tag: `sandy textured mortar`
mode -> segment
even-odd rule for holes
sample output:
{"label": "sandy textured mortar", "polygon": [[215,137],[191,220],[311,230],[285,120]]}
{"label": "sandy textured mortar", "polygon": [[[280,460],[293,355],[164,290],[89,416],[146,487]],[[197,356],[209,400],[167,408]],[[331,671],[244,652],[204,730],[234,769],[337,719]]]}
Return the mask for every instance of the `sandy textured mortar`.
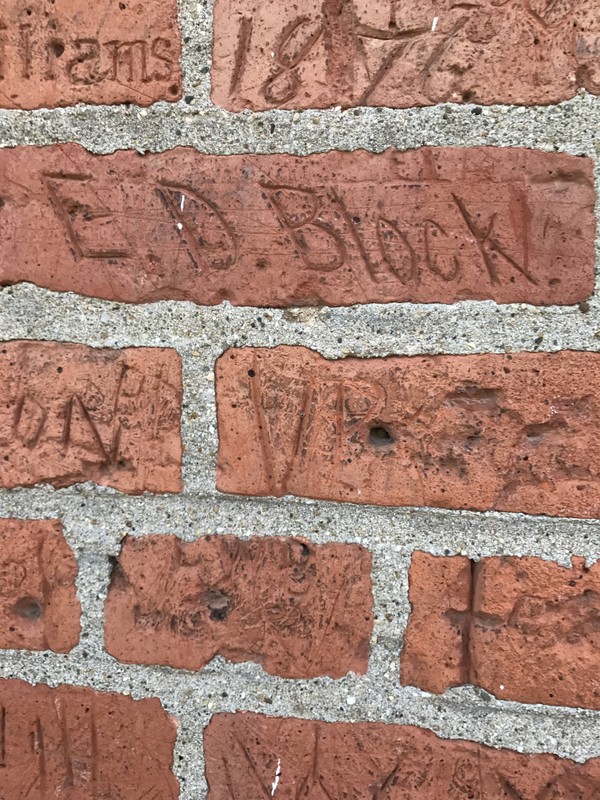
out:
{"label": "sandy textured mortar", "polygon": [[[55,491],[47,487],[0,493],[0,516],[61,518],[80,565],[78,587],[84,614],[82,642],[69,656],[10,652],[0,656],[0,674],[53,684],[64,682],[144,696],[157,695],[179,722],[175,770],[182,786],[182,800],[205,798],[202,756],[202,730],[213,712],[238,708],[332,720],[380,720],[423,725],[446,737],[461,737],[527,752],[552,752],[579,760],[600,755],[600,713],[499,702],[483,692],[464,687],[437,698],[398,685],[399,651],[407,614],[407,572],[411,551],[421,549],[440,554],[460,552],[475,558],[494,554],[535,555],[567,563],[573,552],[595,561],[599,556],[599,523],[507,514],[481,514],[346,506],[286,499],[278,501],[227,498],[214,491],[217,440],[213,372],[214,359],[229,346],[304,344],[329,357],[399,354],[498,352],[571,349],[600,350],[600,305],[597,291],[587,307],[541,309],[520,305],[499,307],[491,303],[461,303],[454,306],[377,305],[338,309],[273,310],[223,307],[204,309],[185,303],[163,303],[137,307],[55,294],[24,285],[0,292],[0,339],[23,338],[75,341],[97,346],[175,346],[184,360],[185,400],[183,419],[185,492],[182,496],[128,498],[90,485]],[[218,658],[201,673],[120,665],[102,652],[102,610],[109,574],[108,556],[117,554],[122,536],[172,532],[187,539],[210,533],[306,536],[314,541],[359,541],[373,553],[373,578],[377,617],[368,676],[340,680],[287,681],[267,676],[257,664],[232,665]],[[175,105],[160,103],[146,110],[130,107],[90,107],[32,112],[0,112],[0,146],[76,141],[96,153],[131,147],[141,151],[160,151],[183,143],[208,153],[283,152],[302,154],[334,149],[406,149],[424,144],[526,146],[597,157],[600,101],[585,94],[553,108],[446,106],[413,110],[370,109],[229,114],[213,107],[208,100],[212,4],[181,0],[180,19],[184,41],[185,100]]]}

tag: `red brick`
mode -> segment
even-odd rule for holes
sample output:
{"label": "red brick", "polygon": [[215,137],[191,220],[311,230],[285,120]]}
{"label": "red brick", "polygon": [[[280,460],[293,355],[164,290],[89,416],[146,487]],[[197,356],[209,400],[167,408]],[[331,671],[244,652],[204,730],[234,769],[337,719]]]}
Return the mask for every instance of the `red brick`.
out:
{"label": "red brick", "polygon": [[533,105],[553,103],[573,97],[580,86],[595,94],[600,94],[600,9],[594,0],[529,1],[458,4],[452,0],[427,0],[402,4],[381,0],[305,0],[301,5],[271,0],[217,0],[214,18],[212,101],[231,110],[283,108],[294,109],[336,106],[348,107],[369,105],[395,107],[427,106],[445,102],[501,103]]}
{"label": "red brick", "polygon": [[0,486],[8,488],[46,483],[61,487],[84,481],[91,481],[131,493],[181,491],[181,455],[180,424],[182,385],[180,358],[175,350],[152,348],[96,349],[82,345],[49,342],[13,341],[0,344],[0,389],[3,400],[0,410],[0,439],[4,454],[0,462]]}
{"label": "red brick", "polygon": [[276,796],[283,798],[398,798],[405,800],[428,800],[480,798],[487,800],[548,800],[562,798],[592,800],[600,786],[600,758],[580,764],[548,754],[531,755],[483,746],[467,741],[441,739],[431,732],[417,727],[374,723],[330,723],[290,718],[275,718],[248,713],[214,715],[205,732],[206,775],[209,786],[208,800],[229,800],[233,797],[268,798],[276,784]]}
{"label": "red brick", "polygon": [[464,557],[436,557],[423,553],[414,553],[411,567],[409,596],[412,608],[401,658],[401,681],[438,694],[450,687],[468,683],[481,687],[500,699],[600,709],[599,653],[600,587],[600,561],[588,569],[583,559],[573,559],[572,569],[534,557],[489,557],[475,563]]}
{"label": "red brick", "polygon": [[74,800],[140,800],[155,796],[165,800],[178,800],[178,784],[171,771],[176,731],[174,721],[165,713],[158,699],[135,700],[121,695],[96,692],[90,689],[70,686],[51,687],[43,685],[32,686],[20,680],[0,680],[0,759],[2,796],[8,800],[23,798],[67,798]]}
{"label": "red brick", "polygon": [[126,663],[157,664],[189,669],[201,669],[218,653],[234,662],[257,661],[267,672],[289,678],[308,678],[323,675],[341,677],[349,671],[366,673],[373,620],[369,553],[360,546],[348,544],[315,545],[300,539],[254,537],[247,541],[230,536],[207,536],[189,544],[167,535],[125,539],[112,577],[105,609],[105,647],[110,654]]}
{"label": "red brick", "polygon": [[30,281],[47,288],[130,302],[185,298],[204,305],[228,300],[236,305],[279,306],[403,301],[451,303],[463,299],[492,299],[500,303],[572,304],[593,294],[595,237],[593,167],[590,159],[518,149],[492,148],[425,148],[405,153],[389,150],[381,154],[333,152],[301,158],[287,155],[208,157],[188,148],[142,156],[129,150],[105,156],[91,155],[75,144],[0,150],[0,282]]}
{"label": "red brick", "polygon": [[27,109],[73,105],[77,103],[108,104],[129,102],[145,106],[159,100],[175,101],[181,97],[181,79],[179,60],[181,48],[177,20],[177,0],[147,0],[143,4],[137,0],[97,0],[91,3],[86,0],[2,0],[0,7],[0,107]]}
{"label": "red brick", "polygon": [[0,648],[47,650],[64,653],[68,652],[79,643],[80,625],[80,606],[76,593],[75,582],[78,570],[74,554],[64,538],[62,527],[59,521],[0,519]]}
{"label": "red brick", "polygon": [[226,351],[216,363],[219,439],[217,482],[219,490],[236,494],[281,496],[287,494],[332,500],[395,506],[433,506],[460,509],[515,511],[551,516],[600,517],[600,354],[577,352],[398,357],[330,361],[305,348],[284,346],[271,349],[245,348]]}

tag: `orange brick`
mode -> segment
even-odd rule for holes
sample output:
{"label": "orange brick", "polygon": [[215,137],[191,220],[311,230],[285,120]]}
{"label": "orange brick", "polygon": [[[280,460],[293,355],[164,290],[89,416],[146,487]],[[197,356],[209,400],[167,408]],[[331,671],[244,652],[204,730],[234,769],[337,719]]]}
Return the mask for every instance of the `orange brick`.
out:
{"label": "orange brick", "polygon": [[121,350],[97,349],[75,344],[27,341],[0,342],[0,385],[3,401],[0,411],[0,439],[5,453],[0,463],[0,486],[8,488],[46,483],[61,487],[84,481],[92,481],[131,493],[181,491],[181,456],[180,424],[182,388],[181,361],[175,349],[131,348]]}
{"label": "orange brick", "polygon": [[66,541],[59,521],[0,519],[0,648],[46,650],[64,653],[69,652],[79,642],[80,626],[80,606],[76,593],[75,582],[78,570],[74,555]]}
{"label": "orange brick", "polygon": [[0,107],[27,109],[66,106],[82,103],[102,104],[131,103],[146,106],[158,100],[174,101],[181,97],[181,77],[179,62],[181,48],[175,0],[105,0],[90,3],[85,0],[3,0],[0,9]]}
{"label": "orange brick", "polygon": [[271,349],[249,348],[227,350],[216,365],[219,436],[217,484],[220,491],[247,495],[298,496],[391,506],[424,506],[596,518],[600,516],[600,355],[591,352],[527,353],[328,360],[305,348],[283,346]]}
{"label": "orange brick", "polygon": [[218,653],[235,662],[248,660],[260,663],[267,672],[289,678],[308,678],[323,675],[341,677],[349,671],[366,673],[373,620],[369,553],[357,544],[313,544],[300,539],[254,537],[248,541],[229,536],[206,536],[190,544],[166,535],[126,538],[114,569],[105,609],[105,642],[108,653],[127,663],[159,664],[188,669],[201,669]]}

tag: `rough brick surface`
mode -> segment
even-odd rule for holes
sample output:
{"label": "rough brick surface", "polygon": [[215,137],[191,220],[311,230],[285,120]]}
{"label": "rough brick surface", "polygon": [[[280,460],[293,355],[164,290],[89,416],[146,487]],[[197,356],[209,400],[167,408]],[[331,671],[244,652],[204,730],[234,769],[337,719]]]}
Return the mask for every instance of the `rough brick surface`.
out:
{"label": "rough brick surface", "polygon": [[369,553],[358,545],[337,544],[315,545],[300,539],[254,538],[247,541],[230,536],[208,536],[188,544],[174,537],[164,535],[125,539],[113,573],[105,609],[105,641],[107,652],[127,663],[157,664],[199,670],[218,653],[234,661],[254,660],[262,664],[267,672],[289,678],[307,678],[323,675],[341,677],[349,671],[366,673],[373,620]]}
{"label": "rough brick surface", "polygon": [[4,453],[0,463],[0,486],[8,488],[46,482],[59,488],[82,481],[92,481],[130,493],[153,492],[176,492],[181,490],[181,455],[180,424],[182,383],[180,358],[175,350],[152,348],[96,349],[80,345],[48,342],[15,341],[0,343],[0,387],[3,399],[0,411],[0,440]]}
{"label": "rough brick surface", "polygon": [[137,0],[30,0],[2,0],[0,7],[0,107],[27,109],[73,105],[77,103],[134,103],[146,106],[158,100],[178,100],[182,94],[179,61],[181,47],[177,21],[177,0],[152,0],[142,3]]}
{"label": "rough brick surface", "polygon": [[299,5],[278,0],[216,0],[214,25],[212,89],[213,102],[233,110],[367,105],[401,107],[430,105],[442,102],[533,104],[553,103],[572,97],[580,86],[600,94],[599,49],[600,13],[596,0],[489,0],[478,3],[457,3],[452,0],[423,0],[417,3],[391,3],[386,0],[307,0]]}
{"label": "rough brick surface", "polygon": [[491,509],[574,517],[600,517],[600,354],[583,352],[535,353],[492,355],[401,357],[329,361],[305,348],[284,346],[271,349],[247,348],[226,351],[217,362],[216,373],[219,429],[218,489],[239,494],[280,496],[285,494],[344,501],[395,506],[429,506],[481,510]]}
{"label": "rough brick surface", "polygon": [[0,648],[6,648],[68,652],[78,643],[80,630],[80,607],[76,593],[75,582],[78,570],[73,552],[65,540],[60,522],[56,521],[0,519]]}
{"label": "rough brick surface", "polygon": [[427,800],[483,798],[487,800],[590,800],[597,795],[600,784],[600,758],[580,764],[551,755],[525,755],[507,750],[495,749],[460,740],[443,740],[430,732],[416,727],[373,723],[328,723],[289,718],[282,719],[247,713],[214,715],[205,733],[206,770],[209,787],[208,800],[229,800],[233,797],[266,798],[271,796],[276,774],[280,773],[276,785],[277,794],[282,798],[401,798],[405,800]]}
{"label": "rough brick surface", "polygon": [[121,695],[95,692],[91,689],[68,686],[53,688],[43,685],[33,686],[18,680],[0,680],[0,744],[1,796],[7,800],[22,798],[89,800],[140,800],[156,796],[164,800],[176,800],[179,795],[177,782],[171,771],[176,730],[173,722],[164,711],[157,699],[134,700]]}
{"label": "rough brick surface", "polygon": [[592,160],[520,149],[478,148],[425,148],[405,153],[390,150],[380,154],[334,152],[301,158],[287,155],[251,156],[206,156],[188,148],[144,156],[128,151],[105,156],[91,155],[75,144],[39,148],[28,147],[0,150],[0,283],[30,281],[44,287],[121,301],[140,302],[164,299],[186,299],[209,305],[226,300],[238,305],[277,306],[403,301],[450,303],[462,299],[491,299],[501,302],[524,301],[539,304],[568,304],[583,300],[593,292],[595,228]]}
{"label": "rough brick surface", "polygon": [[587,569],[584,560],[574,558],[572,569],[537,558],[489,557],[475,563],[464,557],[436,557],[423,553],[415,553],[411,565],[409,595],[412,607],[401,659],[401,681],[434,692],[441,692],[450,687],[468,683],[480,686],[499,698],[526,702],[600,709],[599,650],[600,611],[600,561]]}

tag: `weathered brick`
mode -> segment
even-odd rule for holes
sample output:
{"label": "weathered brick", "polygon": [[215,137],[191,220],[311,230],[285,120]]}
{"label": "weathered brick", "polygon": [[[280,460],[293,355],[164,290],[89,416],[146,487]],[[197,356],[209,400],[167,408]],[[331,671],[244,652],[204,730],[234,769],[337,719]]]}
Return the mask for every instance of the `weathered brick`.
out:
{"label": "weathered brick", "polygon": [[308,678],[323,675],[341,677],[349,671],[366,673],[373,620],[370,575],[370,556],[364,548],[350,544],[315,545],[300,539],[256,537],[246,541],[230,536],[207,536],[189,544],[169,535],[137,538],[126,537],[114,569],[105,608],[105,647],[112,656],[127,663],[157,664],[189,669],[203,668],[217,653],[236,662],[248,660],[260,663],[267,672],[289,678]]}
{"label": "weathered brick", "polygon": [[68,652],[78,643],[80,631],[80,607],[76,593],[75,582],[78,570],[74,555],[66,541],[59,521],[0,519],[0,648],[6,648]]}
{"label": "weathered brick", "polygon": [[277,795],[283,798],[401,798],[405,800],[428,800],[480,798],[487,800],[548,800],[562,798],[592,800],[600,787],[600,758],[578,763],[549,754],[532,755],[488,747],[467,741],[441,739],[431,732],[417,727],[374,723],[330,723],[290,718],[275,718],[251,713],[215,714],[205,732],[206,775],[209,787],[208,800],[228,800],[232,797],[270,798],[275,785]]}
{"label": "weathered brick", "polygon": [[445,302],[472,299],[566,305],[584,300],[593,293],[595,237],[593,171],[591,159],[512,148],[425,148],[405,153],[389,150],[381,154],[333,152],[305,157],[285,155],[204,156],[189,148],[142,156],[129,150],[105,156],[92,155],[73,143],[42,148],[26,147],[0,150],[0,283],[28,281],[47,288],[130,302],[185,298],[204,305],[224,301],[251,306],[336,305],[389,301]]}
{"label": "weathered brick", "polygon": [[77,103],[108,104],[130,102],[145,106],[159,100],[175,101],[181,97],[181,79],[179,60],[181,48],[177,20],[177,0],[149,0],[143,4],[137,0],[97,0],[91,3],[86,0],[2,0],[0,7],[0,107],[27,109],[73,105]]}
{"label": "weathered brick", "polygon": [[393,107],[425,106],[447,102],[549,104],[573,97],[580,86],[595,94],[600,94],[600,8],[595,0],[535,0],[511,2],[494,1],[469,4],[457,3],[452,0],[427,0],[402,4],[379,0],[305,0],[301,5],[274,0],[217,0],[214,17],[212,101],[231,110],[375,105]]}
{"label": "weathered brick", "polygon": [[405,637],[401,661],[401,683],[416,685],[425,690],[439,693],[450,687],[469,683],[483,688],[500,699],[600,709],[599,653],[600,607],[600,561],[587,569],[584,559],[573,558],[573,568],[531,557],[487,557],[475,563],[464,557],[437,557],[418,552],[412,556],[409,596],[412,608]]}
{"label": "weathered brick", "polygon": [[164,800],[178,800],[178,782],[171,772],[176,731],[174,721],[165,713],[158,699],[135,700],[121,695],[96,692],[90,689],[63,685],[55,688],[44,685],[32,686],[20,680],[0,680],[0,760],[2,797],[8,800],[33,797],[45,800],[51,798],[140,800],[156,796]]}
{"label": "weathered brick", "polygon": [[244,348],[225,351],[216,364],[219,435],[218,489],[236,494],[281,496],[287,494],[324,499],[395,506],[432,506],[461,509],[516,511],[557,516],[600,517],[600,354],[588,352],[533,353],[328,360],[305,348],[284,346],[271,349]]}
{"label": "weathered brick", "polygon": [[180,424],[182,385],[180,358],[175,350],[152,348],[98,349],[76,344],[28,341],[0,342],[0,388],[3,400],[0,409],[0,439],[4,454],[0,462],[0,486],[9,488],[47,482],[59,488],[83,481],[92,481],[130,493],[153,492],[176,492],[181,490],[181,455]]}

